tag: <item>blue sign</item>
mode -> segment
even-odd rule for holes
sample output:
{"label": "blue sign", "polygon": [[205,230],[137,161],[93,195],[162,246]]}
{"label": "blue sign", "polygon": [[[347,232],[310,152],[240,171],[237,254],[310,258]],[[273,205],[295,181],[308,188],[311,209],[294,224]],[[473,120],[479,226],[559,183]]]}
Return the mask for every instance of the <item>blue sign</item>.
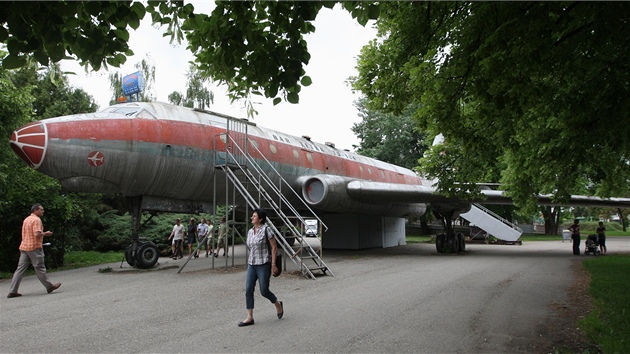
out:
{"label": "blue sign", "polygon": [[145,84],[143,75],[141,71],[136,72],[123,77],[122,83],[122,87],[124,95],[128,96],[142,92],[144,89]]}

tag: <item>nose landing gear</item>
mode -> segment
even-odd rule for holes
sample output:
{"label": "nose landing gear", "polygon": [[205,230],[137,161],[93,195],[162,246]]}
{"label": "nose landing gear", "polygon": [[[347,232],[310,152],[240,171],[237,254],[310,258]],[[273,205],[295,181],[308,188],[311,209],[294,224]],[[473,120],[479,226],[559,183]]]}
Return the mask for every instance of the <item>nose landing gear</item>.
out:
{"label": "nose landing gear", "polygon": [[157,246],[152,242],[147,241],[143,242],[141,241],[137,241],[129,245],[125,253],[125,259],[129,265],[143,269],[148,269],[153,267],[157,262],[159,258],[159,251]]}
{"label": "nose landing gear", "polygon": [[[136,267],[142,269],[148,269],[154,267],[159,258],[159,249],[153,242],[140,240],[139,234],[142,211],[141,207],[142,203],[142,196],[139,197],[125,197],[125,201],[127,208],[130,212],[131,216],[132,229],[132,233],[131,237],[132,241],[125,252],[125,259],[130,266]],[[152,215],[145,223],[149,221],[154,216]]]}

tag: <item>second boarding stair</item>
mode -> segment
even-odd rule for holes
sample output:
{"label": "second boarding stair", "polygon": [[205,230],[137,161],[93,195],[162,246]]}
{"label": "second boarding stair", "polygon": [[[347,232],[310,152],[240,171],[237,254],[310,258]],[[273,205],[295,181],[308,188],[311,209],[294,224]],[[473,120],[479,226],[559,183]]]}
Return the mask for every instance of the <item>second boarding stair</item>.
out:
{"label": "second boarding stair", "polygon": [[[310,246],[302,232],[306,223],[305,219],[289,201],[283,193],[291,193],[304,204],[300,207],[309,211],[312,216],[307,217],[317,219],[321,226],[320,230],[326,230],[326,226],[304,201],[282,177],[272,164],[268,161],[247,135],[247,123],[233,119],[228,119],[228,130],[220,140],[225,140],[225,158],[224,163],[217,163],[217,168],[221,169],[250,208],[255,209],[261,207],[271,209],[284,226],[285,234],[275,225],[268,220],[267,224],[273,231],[277,243],[288,257],[300,270],[305,277],[316,279],[314,272],[320,272],[324,275],[330,274],[334,276],[319,254]],[[258,161],[251,156],[248,149],[256,149],[252,152],[259,156]],[[287,237],[294,238],[294,242],[288,243]],[[296,243],[296,250],[292,245]]]}
{"label": "second boarding stair", "polygon": [[517,241],[524,231],[516,225],[501,217],[484,207],[476,203],[472,203],[470,211],[459,216],[467,220],[471,223],[485,231],[489,234],[499,239],[506,241]]}

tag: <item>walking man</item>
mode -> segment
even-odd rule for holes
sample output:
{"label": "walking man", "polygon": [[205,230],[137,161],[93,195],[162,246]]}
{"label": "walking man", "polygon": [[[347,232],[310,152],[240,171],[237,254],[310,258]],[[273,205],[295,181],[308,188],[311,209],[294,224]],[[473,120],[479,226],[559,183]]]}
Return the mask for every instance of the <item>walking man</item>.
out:
{"label": "walking man", "polygon": [[[197,227],[197,243],[198,245],[197,250],[195,254],[195,258],[199,258],[199,252],[204,244],[206,244],[206,238],[205,240],[208,230],[208,226],[206,223],[206,219],[202,218],[200,223]],[[207,245],[206,247],[206,257],[208,256]]]}
{"label": "walking man", "polygon": [[170,241],[172,238],[172,247],[173,259],[180,259],[183,257],[182,252],[182,247],[184,232],[184,227],[181,223],[181,219],[177,217],[176,222],[173,228],[173,230],[168,239]]}
{"label": "walking man", "polygon": [[48,279],[45,266],[43,247],[43,237],[52,235],[51,231],[43,231],[43,225],[41,219],[44,213],[44,209],[41,204],[37,203],[31,207],[31,214],[23,221],[22,232],[22,240],[19,248],[20,252],[20,256],[17,268],[13,276],[10,291],[7,297],[12,298],[22,296],[18,291],[23,276],[29,265],[32,264],[39,280],[45,287],[49,294],[60,287],[62,283],[51,283]]}

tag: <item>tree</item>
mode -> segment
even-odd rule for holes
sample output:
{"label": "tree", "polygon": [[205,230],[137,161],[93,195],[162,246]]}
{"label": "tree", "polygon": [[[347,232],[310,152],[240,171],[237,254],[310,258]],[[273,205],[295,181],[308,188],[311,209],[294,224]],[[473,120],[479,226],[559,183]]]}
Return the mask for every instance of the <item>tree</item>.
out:
{"label": "tree", "polygon": [[630,25],[627,14],[630,7],[629,3],[561,2],[389,2],[382,8],[377,24],[381,40],[371,42],[359,57],[359,75],[352,86],[366,94],[371,108],[399,112],[412,103],[420,107],[415,115],[421,128],[433,133],[442,132],[446,142],[424,159],[421,164],[423,172],[440,180],[440,191],[446,194],[476,191],[474,183],[480,181],[479,171],[501,166],[501,183],[518,205],[535,209],[535,194],[551,193],[561,202],[585,184],[589,186],[589,192],[603,197],[627,194],[630,189],[630,113],[629,93],[630,63],[625,59],[630,49]]}
{"label": "tree", "polygon": [[562,208],[558,206],[552,207],[554,206],[546,206],[541,208],[541,212],[543,216],[545,225],[545,235],[559,235],[559,228],[561,221],[561,214]]}
{"label": "tree", "polygon": [[35,2],[27,3],[15,1],[4,3],[0,18],[0,38],[7,46],[9,54],[3,61],[3,68],[8,69],[21,67],[26,64],[27,55],[32,55],[40,64],[45,66],[63,59],[68,54],[75,54],[81,61],[90,62],[96,71],[107,61],[111,65],[123,63],[126,55],[132,54],[127,44],[128,35],[127,26],[136,29],[145,12],[144,7],[137,3],[132,6],[122,2],[104,4],[99,2]]}
{"label": "tree", "polygon": [[415,128],[415,123],[411,115],[415,109],[409,107],[402,115],[373,111],[367,108],[365,99],[361,99],[355,103],[362,121],[353,125],[352,130],[359,139],[358,153],[397,165],[411,169],[415,168],[427,147],[424,141],[424,135]]}
{"label": "tree", "polygon": [[[51,240],[54,244],[53,248],[47,251],[49,256],[46,261],[49,266],[62,264],[67,237],[76,234],[76,225],[68,222],[82,224],[88,211],[93,210],[98,197],[64,193],[59,182],[30,168],[14,154],[8,144],[3,144],[0,151],[0,215],[4,216],[0,220],[0,271],[12,271],[15,267],[19,255],[16,251],[20,243],[21,227],[23,219],[28,215],[30,206],[36,202],[44,204],[46,208],[44,222],[47,229],[54,230],[56,236]],[[96,109],[93,100],[83,91],[68,87],[65,79],[56,80],[57,87],[51,81],[49,72],[38,73],[37,66],[29,65],[16,72],[0,69],[0,138],[4,141],[8,141],[12,132],[19,127],[37,119],[45,118],[51,115],[63,115],[84,112],[88,109]]]}
{"label": "tree", "polygon": [[[367,101],[364,97],[355,102],[362,121],[353,125],[352,130],[359,139],[359,146],[355,146],[357,153],[383,161],[408,168],[413,170],[418,164],[419,160],[428,147],[425,141],[425,134],[417,130],[412,114],[415,110],[412,106],[399,115],[375,111],[367,108]],[[433,215],[430,211],[419,218],[422,234],[430,234],[428,223],[433,220]],[[415,222],[411,218],[408,222]]]}
{"label": "tree", "polygon": [[[627,216],[630,215],[630,214],[627,209],[617,208],[617,212],[620,219],[620,221],[622,224],[622,230],[625,232],[627,229]],[[625,210],[625,214],[624,212]]]}
{"label": "tree", "polygon": [[[308,86],[311,82],[304,69],[310,58],[303,36],[316,30],[312,22],[322,7],[333,8],[335,1],[321,1],[243,2],[217,1],[212,15],[194,14],[194,6],[180,1],[163,2],[149,1],[145,4],[139,1],[123,2],[44,2],[28,3],[12,1],[3,3],[3,10],[0,14],[0,41],[6,45],[9,52],[2,64],[5,69],[20,68],[32,57],[43,66],[68,58],[75,58],[83,65],[89,65],[96,71],[108,65],[118,67],[133,53],[128,44],[129,35],[128,28],[137,29],[145,15],[149,13],[154,24],[166,26],[165,35],[178,42],[185,36],[203,74],[228,85],[229,95],[233,100],[248,98],[253,94],[274,98],[274,105],[284,99],[297,104],[301,86]],[[378,17],[381,6],[379,2],[345,1],[340,3],[363,25]]]}
{"label": "tree", "polygon": [[180,105],[191,108],[196,107],[194,108],[205,109],[207,105],[209,107],[214,101],[214,95],[212,91],[208,90],[205,86],[205,84],[209,79],[202,74],[195,66],[191,64],[187,73],[187,87],[185,96],[180,92],[175,91],[168,95],[169,102],[176,105]]}
{"label": "tree", "polygon": [[209,107],[214,101],[214,96],[213,92],[208,90],[204,85],[208,81],[208,77],[203,75],[194,65],[190,65],[187,74],[187,81],[186,100],[192,103],[195,108],[204,109],[208,106]]}
{"label": "tree", "polygon": [[168,95],[168,99],[169,103],[174,104],[172,105],[184,106],[184,97],[181,92],[175,91],[172,92],[172,93]]}
{"label": "tree", "polygon": [[[216,1],[216,6],[210,16],[203,14],[196,14],[185,19],[181,27],[185,34],[188,42],[188,48],[194,55],[200,71],[206,73],[216,81],[228,85],[228,95],[234,100],[246,98],[253,94],[273,99],[274,104],[278,104],[284,99],[291,103],[298,103],[301,87],[310,85],[312,81],[305,71],[304,66],[308,64],[310,57],[304,35],[313,32],[315,28],[312,23],[322,7],[332,8],[336,2],[302,1],[288,1],[272,2],[268,1],[246,2]],[[377,3],[354,1],[340,2],[362,25],[377,17],[380,7]]]}
{"label": "tree", "polygon": [[86,112],[92,112],[96,111],[98,107],[91,96],[81,89],[71,87],[68,83],[67,77],[63,75],[58,64],[54,64],[49,68],[43,71],[38,69],[36,65],[32,64],[12,73],[12,82],[19,87],[30,87],[30,94],[34,97],[33,106],[33,114],[36,119],[43,119],[72,114]]}
{"label": "tree", "polygon": [[145,5],[139,1],[121,2],[72,1],[68,2],[33,2],[9,1],[3,3],[3,9],[0,13],[0,41],[5,44],[9,54],[3,59],[2,66],[6,69],[22,68],[30,58],[34,58],[40,65],[47,66],[69,57],[79,60],[82,65],[89,65],[96,71],[105,66],[110,65],[117,67],[126,61],[126,57],[134,54],[128,46],[129,35],[128,28],[137,29],[147,12],[151,14],[154,23],[159,23],[168,26],[166,33],[171,35],[176,39],[181,39],[180,20],[192,14],[193,6],[189,4],[184,6],[182,1],[162,2],[150,1]]}

